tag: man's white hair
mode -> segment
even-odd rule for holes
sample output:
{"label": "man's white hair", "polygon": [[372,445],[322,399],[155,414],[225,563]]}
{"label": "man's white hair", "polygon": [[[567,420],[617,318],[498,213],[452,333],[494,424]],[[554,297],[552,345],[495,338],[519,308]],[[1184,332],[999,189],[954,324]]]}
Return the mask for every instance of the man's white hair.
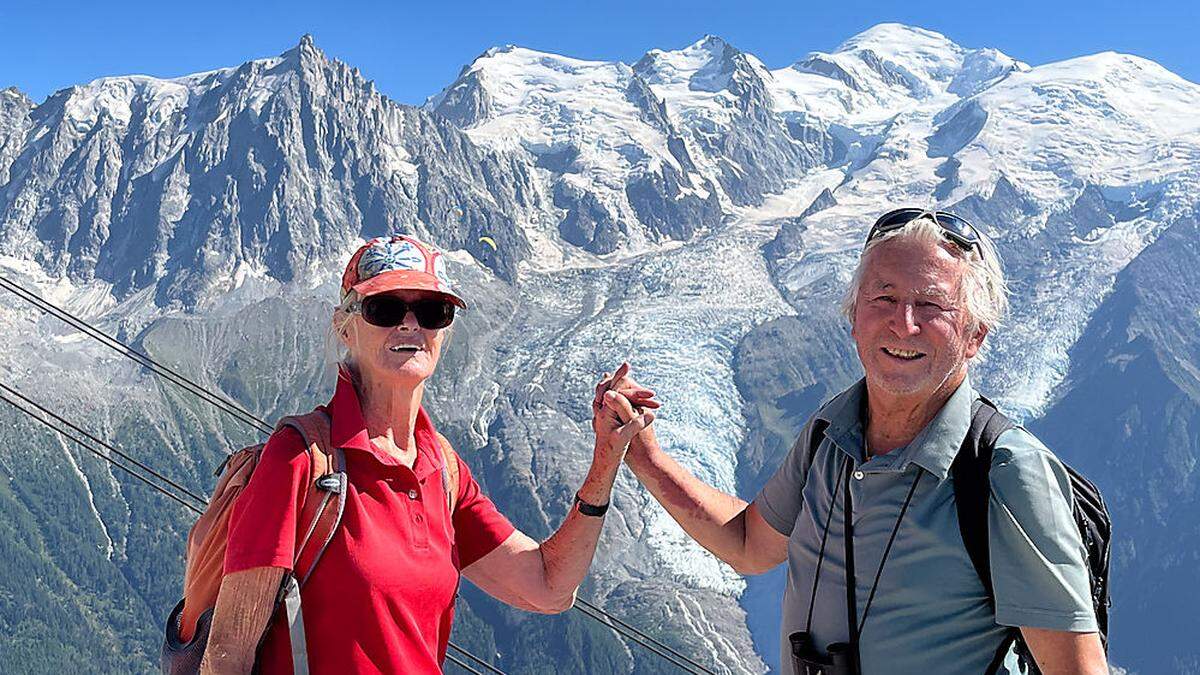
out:
{"label": "man's white hair", "polygon": [[[965,263],[959,290],[960,298],[970,318],[969,328],[972,333],[981,325],[991,331],[1000,326],[1008,308],[1008,290],[1000,259],[994,243],[984,234],[978,231],[980,239],[978,246],[966,250],[944,236],[944,230],[927,214],[909,222],[903,227],[886,233],[867,243],[859,257],[858,263],[842,303],[842,311],[852,323],[856,306],[870,253],[887,241],[900,238],[939,245]],[[981,361],[985,350],[985,342],[974,361]]]}

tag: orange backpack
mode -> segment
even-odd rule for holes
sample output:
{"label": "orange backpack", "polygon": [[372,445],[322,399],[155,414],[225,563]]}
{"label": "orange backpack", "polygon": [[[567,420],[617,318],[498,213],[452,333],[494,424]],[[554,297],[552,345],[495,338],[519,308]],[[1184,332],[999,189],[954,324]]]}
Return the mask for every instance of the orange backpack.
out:
{"label": "orange backpack", "polygon": [[[213,612],[222,580],[230,517],[233,505],[250,479],[265,444],[256,444],[242,449],[228,456],[216,472],[220,477],[208,506],[190,531],[188,538],[183,597],[167,618],[161,662],[163,674],[180,675],[198,673],[209,636]],[[345,503],[347,484],[344,455],[340,448],[330,449],[330,418],[326,408],[319,407],[311,413],[284,418],[276,425],[275,432],[290,426],[299,432],[305,443],[313,480],[301,497],[293,569],[285,575],[281,589],[271,589],[276,598],[276,610],[283,606],[287,618],[295,673],[307,673],[305,640],[300,605],[300,589],[309,578],[340,525]],[[454,510],[458,484],[458,464],[453,450],[442,434],[437,434],[443,464],[441,476],[451,515]]]}

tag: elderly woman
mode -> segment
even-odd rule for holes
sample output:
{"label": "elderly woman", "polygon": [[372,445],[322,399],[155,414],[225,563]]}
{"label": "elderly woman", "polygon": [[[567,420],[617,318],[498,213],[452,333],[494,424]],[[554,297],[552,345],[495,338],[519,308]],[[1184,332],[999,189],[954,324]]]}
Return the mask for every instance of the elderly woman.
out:
{"label": "elderly woman", "polygon": [[[329,410],[331,444],[342,449],[348,481],[342,523],[301,592],[306,653],[300,653],[311,671],[439,673],[449,638],[460,573],[499,600],[529,611],[552,613],[568,609],[592,559],[615,477],[630,439],[653,421],[653,413],[638,414],[625,396],[608,396],[594,411],[595,448],[592,463],[566,519],[551,537],[540,544],[513,527],[485,495],[461,458],[439,447],[440,439],[422,405],[425,382],[434,372],[457,309],[466,304],[449,286],[440,252],[412,237],[400,236],[370,240],[351,258],[342,280],[342,301],[332,318],[336,337],[347,348]],[[292,672],[288,627],[272,616],[277,600],[274,593],[293,564],[298,519],[296,494],[313,479],[300,433],[283,426],[268,440],[255,471],[232,514],[225,566],[202,672],[249,672],[256,662],[263,673]],[[457,492],[447,501],[443,461],[457,463]],[[636,406],[655,407],[650,391],[627,392]]]}

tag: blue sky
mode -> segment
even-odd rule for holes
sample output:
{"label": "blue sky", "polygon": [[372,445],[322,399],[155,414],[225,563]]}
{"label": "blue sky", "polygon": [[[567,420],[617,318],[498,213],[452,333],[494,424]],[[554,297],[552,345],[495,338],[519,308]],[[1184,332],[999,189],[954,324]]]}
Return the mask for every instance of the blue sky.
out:
{"label": "blue sky", "polygon": [[257,1],[87,3],[0,0],[0,87],[16,86],[38,101],[59,88],[107,75],[144,74],[167,77],[232,65],[286,51],[308,32],[328,55],[360,68],[384,93],[401,102],[418,103],[452,81],[461,67],[490,46],[511,43],[582,58],[634,61],[650,48],[678,49],[709,33],[721,36],[740,49],[754,53],[771,67],[785,66],[813,50],[828,51],[859,31],[884,21],[897,21],[936,30],[966,47],[993,47],[1034,65],[1112,49],[1150,58],[1192,81],[1200,83],[1200,1],[1057,2],[1043,1],[866,3],[855,0],[764,2],[737,0],[722,2],[581,1],[525,2],[322,3]]}

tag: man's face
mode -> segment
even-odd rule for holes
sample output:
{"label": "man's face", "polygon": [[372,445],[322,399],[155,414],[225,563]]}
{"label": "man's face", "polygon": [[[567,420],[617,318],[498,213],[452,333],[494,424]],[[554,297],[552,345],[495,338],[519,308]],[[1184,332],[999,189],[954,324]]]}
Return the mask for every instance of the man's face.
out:
{"label": "man's face", "polygon": [[971,332],[970,318],[960,298],[960,285],[966,263],[956,258],[942,246],[908,239],[893,239],[876,246],[869,254],[854,311],[852,334],[869,383],[874,389],[905,398],[925,399],[949,384],[956,386],[966,374],[966,362],[977,353],[987,330],[981,326]]}

